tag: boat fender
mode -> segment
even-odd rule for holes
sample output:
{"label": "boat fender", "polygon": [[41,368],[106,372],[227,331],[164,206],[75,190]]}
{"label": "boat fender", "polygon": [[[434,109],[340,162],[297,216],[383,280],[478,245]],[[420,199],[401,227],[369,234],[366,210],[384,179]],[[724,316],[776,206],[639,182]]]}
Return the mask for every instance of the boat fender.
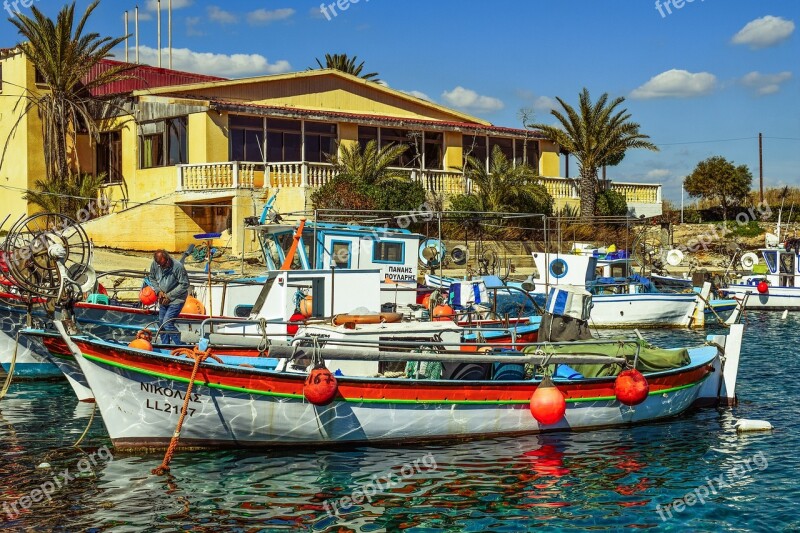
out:
{"label": "boat fender", "polygon": [[767,282],[762,280],[757,285],[757,289],[758,293],[763,294],[767,294],[769,290],[769,286]]}
{"label": "boat fender", "polygon": [[772,424],[769,421],[762,420],[739,419],[734,426],[738,433],[747,432],[770,431],[774,429]]}
{"label": "boat fender", "polygon": [[546,376],[537,387],[530,399],[530,410],[532,415],[540,425],[549,425],[557,423],[564,417],[566,410],[566,403],[564,395],[561,392],[553,383],[550,377]]}

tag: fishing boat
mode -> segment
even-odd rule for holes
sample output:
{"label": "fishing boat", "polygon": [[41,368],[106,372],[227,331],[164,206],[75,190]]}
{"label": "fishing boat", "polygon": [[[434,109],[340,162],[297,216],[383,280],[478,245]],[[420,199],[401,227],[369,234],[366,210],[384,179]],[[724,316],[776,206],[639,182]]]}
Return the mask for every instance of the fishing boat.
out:
{"label": "fishing boat", "polygon": [[764,263],[760,264],[757,256],[747,262],[754,270],[720,291],[741,301],[746,309],[785,310],[800,310],[800,238],[791,238],[781,243],[779,235],[769,233],[766,237],[766,246],[759,250]]}
{"label": "fishing boat", "polygon": [[[269,360],[242,365],[224,358],[194,359],[140,350],[93,338],[63,336],[95,394],[104,423],[116,449],[167,448],[180,418],[184,423],[177,448],[324,446],[347,444],[406,443],[436,440],[457,440],[553,431],[572,431],[642,423],[680,415],[693,405],[733,402],[743,326],[734,325],[727,336],[712,336],[706,345],[660,354],[680,363],[642,372],[648,386],[635,405],[620,392],[621,371],[627,364],[643,368],[649,356],[641,343],[612,341],[530,345],[522,352],[465,353],[424,342],[413,351],[378,351],[379,346],[351,342],[332,351],[330,338],[321,348],[318,337],[302,337],[290,346],[271,346]],[[485,380],[421,379],[412,371],[405,377],[334,376],[320,365],[328,360],[490,365],[491,371]],[[549,379],[538,375],[525,380],[524,365],[568,365],[570,369],[610,369],[590,378],[576,373],[554,380],[557,395],[563,399],[563,411],[554,413],[536,399],[554,393]],[[276,356],[287,361],[306,359],[316,363],[298,372],[274,366]],[[495,372],[504,365],[513,365],[519,371],[506,374]]]}

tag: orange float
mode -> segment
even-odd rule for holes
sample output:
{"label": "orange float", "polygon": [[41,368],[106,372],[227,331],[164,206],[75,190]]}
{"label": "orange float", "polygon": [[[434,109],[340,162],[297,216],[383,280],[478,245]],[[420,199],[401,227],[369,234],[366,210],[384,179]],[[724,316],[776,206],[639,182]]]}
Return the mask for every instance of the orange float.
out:
{"label": "orange float", "polygon": [[649,392],[649,385],[645,377],[638,370],[630,369],[622,372],[618,375],[615,381],[614,389],[617,400],[625,405],[632,406],[637,405],[645,401]]}
{"label": "orange float", "polygon": [[445,304],[437,305],[433,310],[432,317],[433,321],[452,321],[455,319],[454,312],[453,308]]}
{"label": "orange float", "polygon": [[192,296],[188,296],[182,309],[181,314],[201,315],[205,315],[206,311],[204,306],[201,301],[196,298]]}
{"label": "orange float", "polygon": [[539,423],[544,425],[555,424],[563,418],[566,410],[566,404],[564,396],[554,384],[549,376],[546,376],[533,393],[530,402],[530,410],[532,415]]}
{"label": "orange float", "polygon": [[323,406],[331,403],[337,392],[338,384],[334,375],[326,367],[322,366],[313,369],[309,374],[304,383],[303,392],[305,398],[311,403],[318,406]]}
{"label": "orange float", "polygon": [[362,315],[341,314],[333,316],[332,324],[336,326],[342,325],[350,323],[355,324],[367,324],[390,323],[397,323],[402,321],[403,315],[402,313],[383,312],[381,313]]}
{"label": "orange float", "polygon": [[130,342],[128,346],[132,348],[139,349],[147,351],[153,351],[152,340],[152,336],[150,332],[145,330],[140,330],[137,334],[135,338]]}
{"label": "orange float", "polygon": [[153,288],[149,286],[144,286],[141,290],[139,294],[139,301],[145,306],[150,306],[155,304],[157,300],[157,295],[153,289]]}
{"label": "orange float", "polygon": [[307,295],[300,301],[299,306],[299,311],[304,317],[308,318],[312,316],[313,312],[313,300],[312,295]]}

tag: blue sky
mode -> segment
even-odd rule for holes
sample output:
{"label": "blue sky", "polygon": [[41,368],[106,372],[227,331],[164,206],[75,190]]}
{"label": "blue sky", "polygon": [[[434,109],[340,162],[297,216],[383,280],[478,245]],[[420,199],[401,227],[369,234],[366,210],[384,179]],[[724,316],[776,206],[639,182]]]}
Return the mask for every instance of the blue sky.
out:
{"label": "blue sky", "polygon": [[[510,1],[340,0],[348,9],[328,9],[325,17],[316,1],[227,2],[200,0],[173,0],[174,68],[237,77],[306,69],[327,52],[355,54],[393,88],[418,94],[504,126],[520,126],[518,111],[522,107],[534,108],[536,121],[553,122],[549,112],[557,95],[574,105],[581,89],[586,86],[595,98],[605,92],[626,98],[625,106],[662,151],[631,151],[621,165],[608,173],[616,181],[663,182],[665,198],[679,202],[682,178],[701,160],[716,154],[749,166],[758,185],[758,132],[764,133],[764,170],[766,186],[800,185],[800,65],[799,0],[669,0],[659,0],[660,10],[652,0],[604,1]],[[103,0],[89,27],[103,34],[122,35],[124,9],[134,10],[135,0]],[[141,58],[155,63],[156,48],[155,0],[140,0]],[[15,30],[5,19],[0,24],[0,47],[16,44]],[[49,0],[35,0],[35,6],[54,16],[64,2]],[[82,10],[89,2],[80,0],[77,9]],[[166,19],[164,15],[164,41],[166,47]]]}

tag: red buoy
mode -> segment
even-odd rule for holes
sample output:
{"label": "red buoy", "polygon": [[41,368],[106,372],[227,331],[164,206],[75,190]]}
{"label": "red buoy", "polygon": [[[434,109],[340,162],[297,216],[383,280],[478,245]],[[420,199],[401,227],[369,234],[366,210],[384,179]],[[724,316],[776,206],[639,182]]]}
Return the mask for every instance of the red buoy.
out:
{"label": "red buoy", "polygon": [[649,385],[645,377],[637,370],[631,368],[620,373],[616,378],[614,387],[616,399],[625,405],[631,406],[637,405],[645,401],[649,392]]}
{"label": "red buoy", "polygon": [[767,294],[769,289],[769,284],[765,281],[760,281],[757,285],[757,291],[761,294]]}
{"label": "red buoy", "polygon": [[530,405],[530,411],[534,418],[541,424],[555,424],[563,418],[566,410],[566,404],[564,396],[554,384],[549,376],[546,376],[531,396]]}
{"label": "red buoy", "polygon": [[433,310],[432,317],[433,321],[454,321],[454,312],[453,308],[445,304],[437,305]]}
{"label": "red buoy", "polygon": [[129,347],[143,350],[148,351],[153,351],[152,342],[152,336],[150,332],[146,330],[140,330],[137,334],[135,338],[129,343]]}
{"label": "red buoy", "polygon": [[289,320],[289,324],[287,324],[287,334],[294,336],[299,329],[300,324],[304,323],[306,316],[301,313],[297,312],[290,316]]}
{"label": "red buoy", "polygon": [[328,405],[336,395],[338,386],[337,381],[333,374],[326,367],[319,367],[312,369],[304,383],[303,392],[304,396],[310,403],[320,406]]}
{"label": "red buoy", "polygon": [[157,299],[157,295],[151,286],[146,286],[141,289],[139,296],[139,299],[143,306],[150,306],[156,303]]}

